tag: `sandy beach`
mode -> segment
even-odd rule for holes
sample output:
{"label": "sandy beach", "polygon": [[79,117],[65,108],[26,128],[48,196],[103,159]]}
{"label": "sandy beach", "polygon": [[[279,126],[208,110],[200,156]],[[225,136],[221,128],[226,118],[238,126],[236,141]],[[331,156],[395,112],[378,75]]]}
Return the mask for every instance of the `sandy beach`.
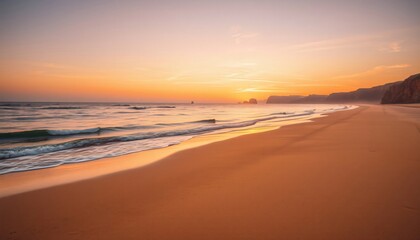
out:
{"label": "sandy beach", "polygon": [[6,197],[0,199],[0,239],[215,239],[420,239],[420,108],[400,106],[363,105],[356,109],[333,113],[326,117],[316,119],[312,122],[282,127],[278,130],[246,135],[179,152],[150,165],[78,182],[32,191]]}

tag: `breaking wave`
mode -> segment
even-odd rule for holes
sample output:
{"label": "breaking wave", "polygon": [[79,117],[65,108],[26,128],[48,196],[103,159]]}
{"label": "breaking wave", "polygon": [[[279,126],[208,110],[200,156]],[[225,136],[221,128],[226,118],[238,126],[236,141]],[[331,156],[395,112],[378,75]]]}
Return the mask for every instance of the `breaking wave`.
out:
{"label": "breaking wave", "polygon": [[[80,139],[56,144],[49,144],[38,146],[17,147],[6,149],[0,149],[0,159],[16,158],[17,157],[41,154],[77,148],[82,148],[120,142],[124,142],[166,137],[190,135],[194,135],[206,132],[220,130],[230,128],[237,128],[250,126],[262,121],[266,121],[276,119],[309,115],[313,113],[302,113],[298,114],[294,114],[285,116],[274,116],[256,119],[254,120],[244,121],[232,123],[208,125],[204,126],[187,129],[168,131],[152,132],[137,134],[133,134],[122,136],[118,136],[95,138]],[[68,130],[65,132],[58,130],[54,134],[75,133]],[[86,129],[89,131],[95,131],[95,129]],[[100,131],[99,127],[96,131]],[[51,134],[48,130],[47,134]]]}

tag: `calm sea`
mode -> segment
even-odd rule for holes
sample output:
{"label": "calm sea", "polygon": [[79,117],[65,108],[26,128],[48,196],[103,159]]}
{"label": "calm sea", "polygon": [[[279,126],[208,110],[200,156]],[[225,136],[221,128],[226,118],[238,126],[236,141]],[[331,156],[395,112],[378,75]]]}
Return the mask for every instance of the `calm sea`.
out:
{"label": "calm sea", "polygon": [[319,104],[315,105],[305,104],[280,104],[276,105],[260,104],[256,105],[242,104],[149,104],[131,103],[127,104],[115,103],[0,103],[0,174],[53,167],[64,164],[81,162],[122,155],[130,153],[165,147],[183,142],[195,136],[211,133],[215,134],[240,129],[267,126],[275,126],[278,121],[290,121],[302,118],[309,118],[316,115],[350,108],[352,106]]}

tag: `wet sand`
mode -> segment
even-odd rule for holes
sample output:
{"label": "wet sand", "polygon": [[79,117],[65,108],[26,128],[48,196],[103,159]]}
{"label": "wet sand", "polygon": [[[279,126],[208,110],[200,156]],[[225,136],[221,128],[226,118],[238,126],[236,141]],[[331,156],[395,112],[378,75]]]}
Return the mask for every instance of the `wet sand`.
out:
{"label": "wet sand", "polygon": [[312,122],[286,126],[273,131],[247,135],[179,152],[150,165],[82,181],[33,191],[7,197],[0,198],[0,239],[420,239],[420,108],[400,106],[364,105],[354,110],[332,113],[328,117],[316,119]]}

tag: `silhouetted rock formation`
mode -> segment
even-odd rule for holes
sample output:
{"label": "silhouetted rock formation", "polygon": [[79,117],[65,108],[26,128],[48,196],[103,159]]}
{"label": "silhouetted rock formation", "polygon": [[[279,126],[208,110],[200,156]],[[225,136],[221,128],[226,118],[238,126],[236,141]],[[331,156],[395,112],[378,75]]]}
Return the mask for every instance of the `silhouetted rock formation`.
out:
{"label": "silhouetted rock formation", "polygon": [[257,100],[254,98],[250,98],[248,102],[251,104],[257,104]]}
{"label": "silhouetted rock formation", "polygon": [[251,98],[247,101],[243,101],[243,104],[257,104],[257,100],[255,98]]}
{"label": "silhouetted rock formation", "polygon": [[420,103],[420,74],[415,74],[406,79],[402,82],[394,85],[389,88],[385,93],[383,97],[381,102],[382,104],[405,103]]}
{"label": "silhouetted rock formation", "polygon": [[401,82],[398,82],[394,83],[390,83],[383,85],[377,86],[370,88],[361,88],[351,92],[333,93],[329,95],[326,99],[326,101],[330,103],[349,102],[374,102],[379,103],[387,90],[393,85]]}
{"label": "silhouetted rock formation", "polygon": [[334,103],[357,102],[365,102],[380,103],[382,98],[387,90],[392,86],[400,84],[402,82],[395,82],[369,88],[361,88],[354,91],[349,92],[345,92],[333,93],[329,95],[318,95],[300,96],[296,95],[290,96],[270,96],[267,100],[267,104],[280,103]]}

